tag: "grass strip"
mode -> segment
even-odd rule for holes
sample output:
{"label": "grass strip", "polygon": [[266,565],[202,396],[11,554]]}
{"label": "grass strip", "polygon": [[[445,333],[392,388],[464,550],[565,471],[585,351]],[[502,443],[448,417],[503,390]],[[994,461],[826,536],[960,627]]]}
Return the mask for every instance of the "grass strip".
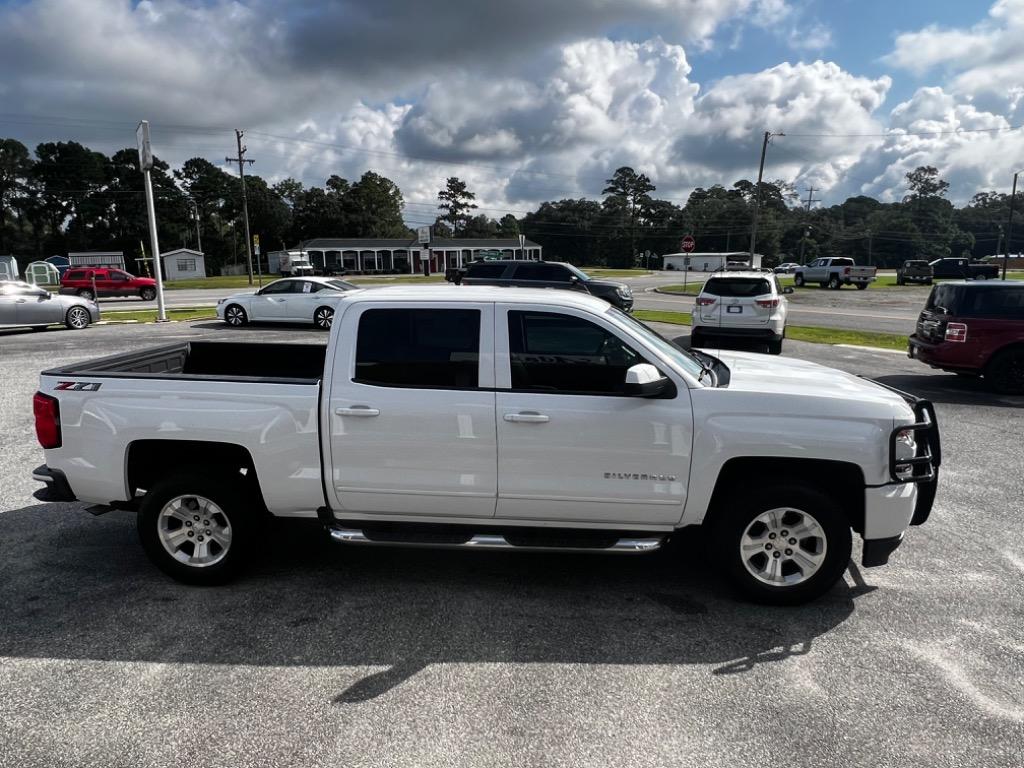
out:
{"label": "grass strip", "polygon": [[[786,339],[827,344],[845,344],[876,347],[899,350],[905,350],[907,346],[907,337],[903,335],[878,332],[858,331],[809,326],[786,325]],[[647,322],[658,322],[683,325],[691,325],[691,313],[654,310],[635,310],[633,314],[637,319]]]}
{"label": "grass strip", "polygon": [[[157,318],[157,310],[135,310],[123,311],[105,310],[101,309],[101,320],[110,322],[123,321],[155,322]],[[201,319],[212,319],[216,317],[215,310],[212,306],[204,308],[168,309],[166,313],[168,320],[183,321]]]}

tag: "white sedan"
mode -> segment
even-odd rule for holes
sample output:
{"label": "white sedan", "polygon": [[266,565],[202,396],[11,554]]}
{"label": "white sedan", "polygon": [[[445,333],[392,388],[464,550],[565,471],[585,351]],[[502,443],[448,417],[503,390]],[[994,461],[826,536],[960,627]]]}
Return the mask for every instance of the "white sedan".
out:
{"label": "white sedan", "polygon": [[355,285],[336,278],[314,277],[297,277],[277,280],[267,285],[255,293],[238,294],[219,300],[216,311],[217,316],[229,325],[239,327],[251,322],[309,323],[323,330],[329,330],[333,320],[335,307],[345,292],[358,289]]}

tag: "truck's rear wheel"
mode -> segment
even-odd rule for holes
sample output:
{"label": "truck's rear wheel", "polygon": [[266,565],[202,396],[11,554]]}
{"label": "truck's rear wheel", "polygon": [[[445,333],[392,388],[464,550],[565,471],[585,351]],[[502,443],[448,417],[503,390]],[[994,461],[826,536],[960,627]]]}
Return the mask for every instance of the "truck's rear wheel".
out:
{"label": "truck's rear wheel", "polygon": [[856,288],[859,290],[864,290],[868,287],[868,283],[856,283]]}
{"label": "truck's rear wheel", "polygon": [[838,276],[831,276],[827,284],[829,289],[839,290],[842,284]]}
{"label": "truck's rear wheel", "polygon": [[797,273],[794,278],[794,283],[796,287],[803,287],[805,283],[804,275]]}
{"label": "truck's rear wheel", "polygon": [[722,506],[712,525],[714,558],[729,579],[746,597],[757,602],[782,605],[798,604],[815,599],[830,589],[841,577],[850,559],[852,540],[849,522],[840,506],[828,496],[818,490],[789,485],[776,485],[754,495],[743,494],[733,497]]}
{"label": "truck's rear wheel", "polygon": [[249,494],[239,482],[220,478],[211,480],[196,473],[204,471],[198,468],[194,474],[174,476],[158,482],[147,493],[138,512],[137,521],[140,542],[152,562],[163,571],[177,580],[190,584],[209,585],[223,583],[236,575],[244,564],[253,545],[257,512]]}

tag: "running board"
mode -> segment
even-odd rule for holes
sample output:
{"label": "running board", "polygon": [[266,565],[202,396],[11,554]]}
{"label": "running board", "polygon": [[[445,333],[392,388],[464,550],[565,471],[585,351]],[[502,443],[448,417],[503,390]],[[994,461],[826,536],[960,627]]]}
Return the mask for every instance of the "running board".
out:
{"label": "running board", "polygon": [[642,554],[657,551],[664,544],[666,537],[662,536],[646,538],[630,537],[619,538],[609,545],[601,546],[571,545],[560,544],[546,545],[541,543],[521,544],[512,543],[502,534],[476,534],[466,540],[458,541],[404,539],[391,537],[380,539],[370,538],[360,529],[354,529],[332,526],[328,532],[334,541],[348,545],[413,547],[432,548],[490,550],[511,550],[527,552],[582,552],[620,554]]}

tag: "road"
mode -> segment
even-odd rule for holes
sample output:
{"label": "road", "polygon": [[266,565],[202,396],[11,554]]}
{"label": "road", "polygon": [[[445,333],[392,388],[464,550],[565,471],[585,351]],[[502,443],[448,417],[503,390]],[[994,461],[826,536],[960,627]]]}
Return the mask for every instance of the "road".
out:
{"label": "road", "polygon": [[20,766],[526,766],[786,766],[1019,768],[1024,744],[1024,493],[1020,454],[1024,399],[989,396],[977,382],[931,372],[897,354],[787,342],[787,354],[861,372],[935,399],[944,436],[943,480],[932,518],[880,569],[849,568],[845,581],[820,601],[802,608],[773,609],[743,604],[712,577],[697,535],[682,536],[670,550],[645,558],[344,549],[331,545],[315,527],[280,525],[249,575],[224,589],[189,588],[169,580],[151,567],[138,546],[131,513],[115,512],[94,519],[77,504],[44,505],[34,500],[29,471],[42,460],[33,435],[30,401],[39,369],[98,354],[187,338],[323,342],[323,335],[303,330],[254,328],[236,332],[207,322],[99,327],[80,332],[0,333],[0,592],[0,764]]}
{"label": "road", "polygon": [[[802,289],[787,297],[790,304],[790,323],[795,324],[857,330],[908,334],[913,331],[917,317],[930,289],[924,286],[910,286],[903,288],[870,288],[864,292],[851,288],[835,291],[812,288]],[[665,285],[682,283],[682,274],[668,272],[649,276],[623,279],[633,288],[636,308],[672,311],[691,311],[695,298],[655,293],[653,289]],[[165,303],[168,308],[215,306],[220,298],[244,291],[240,289],[186,289],[165,291]],[[155,308],[155,303],[132,298],[102,299],[102,307],[106,310]],[[693,283],[699,288],[700,280]]]}

